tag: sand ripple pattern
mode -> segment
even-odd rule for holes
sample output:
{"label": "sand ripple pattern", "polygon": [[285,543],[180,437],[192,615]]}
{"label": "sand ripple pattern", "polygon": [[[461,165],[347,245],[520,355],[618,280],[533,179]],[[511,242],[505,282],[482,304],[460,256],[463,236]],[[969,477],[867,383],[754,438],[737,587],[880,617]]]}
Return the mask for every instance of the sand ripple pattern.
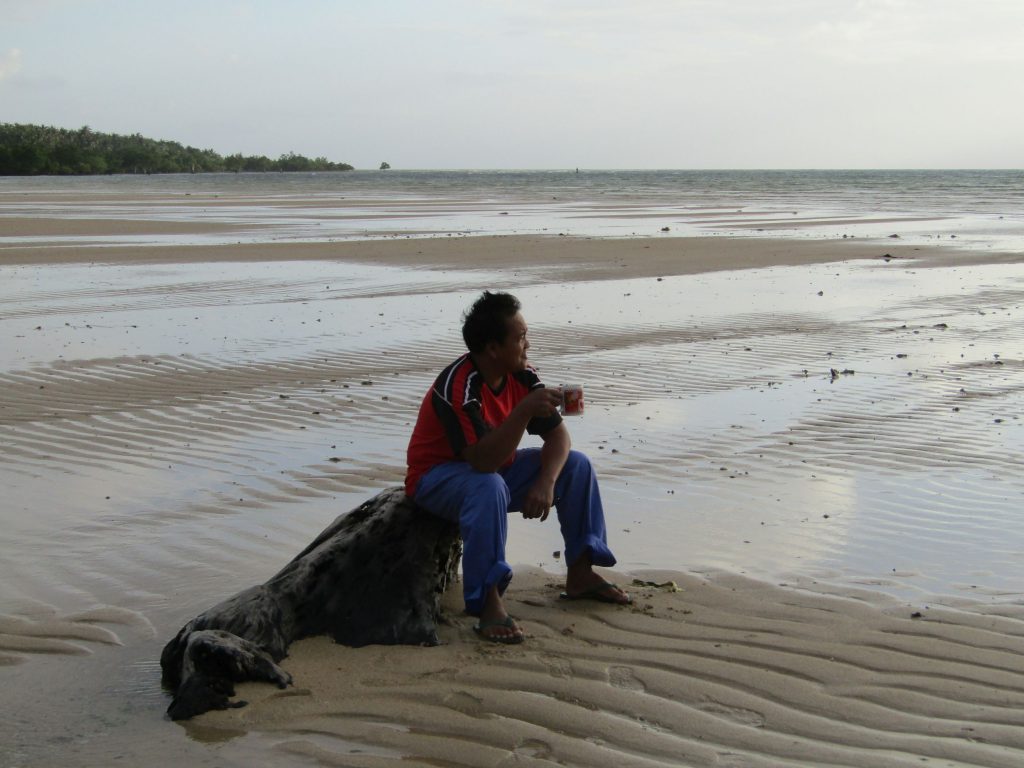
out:
{"label": "sand ripple pattern", "polygon": [[33,654],[89,655],[97,645],[120,646],[124,644],[118,632],[126,629],[134,636],[153,637],[155,633],[149,621],[141,613],[114,606],[97,606],[74,614],[62,615],[53,607],[40,604],[25,604],[17,614],[0,614],[0,666],[23,663]]}
{"label": "sand ripple pattern", "polygon": [[[1024,757],[1024,677],[1017,659],[1024,644],[1024,624],[1019,620],[934,609],[915,619],[905,608],[872,598],[854,599],[766,585],[720,574],[709,580],[677,576],[677,589],[633,586],[637,601],[631,609],[558,604],[556,586],[535,582],[530,590],[517,590],[512,609],[528,630],[528,641],[520,647],[481,646],[471,635],[469,619],[456,618],[439,649],[388,649],[386,667],[376,663],[383,650],[338,648],[316,639],[298,645],[288,663],[301,687],[286,698],[257,685],[244,686],[250,708],[205,716],[202,727],[232,731],[238,721],[261,728],[274,752],[305,756],[322,765],[380,766],[401,764],[457,766],[534,764],[644,766],[916,766],[928,761],[968,766],[1017,766]],[[346,688],[327,713],[314,702],[332,685]],[[326,662],[341,680],[321,681],[312,677]]]}

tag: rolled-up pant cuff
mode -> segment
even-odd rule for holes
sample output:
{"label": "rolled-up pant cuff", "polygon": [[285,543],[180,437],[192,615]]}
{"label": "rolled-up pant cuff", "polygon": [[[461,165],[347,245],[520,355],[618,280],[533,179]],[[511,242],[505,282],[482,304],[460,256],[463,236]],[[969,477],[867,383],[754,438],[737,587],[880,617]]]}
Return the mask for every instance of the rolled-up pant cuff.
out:
{"label": "rolled-up pant cuff", "polygon": [[610,567],[615,565],[617,561],[602,537],[595,535],[587,535],[580,540],[566,546],[566,563],[573,566],[581,557],[589,552],[592,564],[601,567]]}
{"label": "rolled-up pant cuff", "polygon": [[499,561],[490,568],[482,584],[475,587],[471,586],[467,581],[464,586],[464,598],[467,614],[478,616],[482,613],[487,594],[493,586],[497,586],[499,595],[503,595],[511,581],[513,574],[511,567],[504,561]]}

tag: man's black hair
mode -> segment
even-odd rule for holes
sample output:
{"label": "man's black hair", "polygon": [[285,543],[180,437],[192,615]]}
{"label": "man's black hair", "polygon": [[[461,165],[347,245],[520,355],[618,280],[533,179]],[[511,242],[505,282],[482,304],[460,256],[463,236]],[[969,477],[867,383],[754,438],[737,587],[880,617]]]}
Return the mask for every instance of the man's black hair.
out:
{"label": "man's black hair", "polygon": [[477,354],[482,352],[491,340],[503,345],[508,333],[508,321],[520,310],[521,304],[513,295],[506,293],[485,291],[463,316],[463,326],[462,331],[464,342],[471,353]]}

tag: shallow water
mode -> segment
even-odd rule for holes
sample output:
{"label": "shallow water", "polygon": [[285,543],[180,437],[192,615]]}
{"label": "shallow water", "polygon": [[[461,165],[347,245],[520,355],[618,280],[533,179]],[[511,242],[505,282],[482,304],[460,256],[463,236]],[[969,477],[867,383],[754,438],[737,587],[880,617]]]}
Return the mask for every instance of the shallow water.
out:
{"label": "shallow water", "polygon": [[[202,761],[220,762],[215,752],[160,722],[158,651],[182,623],[215,602],[274,573],[334,518],[380,489],[401,483],[406,443],[420,398],[437,371],[458,353],[459,315],[486,279],[478,273],[432,272],[301,262],[164,266],[45,266],[0,268],[0,428],[4,581],[0,583],[1,673],[22,698],[17,716],[0,723],[0,742],[15,745],[11,765],[93,761],[138,748],[141,736]],[[587,414],[569,423],[576,447],[592,456],[602,478],[611,540],[622,569],[738,570],[774,582],[817,578],[889,592],[911,602],[1020,601],[1024,569],[1022,396],[1024,269],[1018,265],[926,269],[895,262],[838,264],[651,279],[544,285],[526,278],[493,277],[524,301],[536,362],[548,383],[583,382]],[[509,561],[560,570],[558,529],[518,520],[510,526]]]}
{"label": "shallow water", "polygon": [[[893,492],[871,491],[886,475],[911,473],[907,494],[920,494],[932,470],[965,474],[937,497],[957,491],[958,503],[991,510],[949,536],[961,542],[1005,525],[999,499],[1012,511],[1019,494],[998,491],[1019,467],[1019,267],[914,270],[889,266],[829,265],[673,278],[517,288],[529,308],[536,360],[547,380],[587,383],[588,417],[571,423],[580,447],[603,455],[604,471],[625,487],[636,473],[678,484],[694,472],[694,487],[648,501],[684,529],[692,494],[706,494],[701,481],[729,477],[728,504],[745,508],[744,483],[824,497],[822,501],[776,501],[791,511],[829,502],[844,514],[871,515]],[[456,335],[458,314],[473,292],[452,287],[476,283],[479,275],[438,274],[439,294],[361,297],[362,291],[399,290],[414,280],[393,270],[306,263],[246,265],[246,279],[218,264],[168,268],[92,267],[86,277],[77,267],[18,268],[23,279],[4,281],[17,294],[4,303],[4,403],[9,529],[54,538],[53,527],[76,501],[75,534],[93,530],[104,519],[137,524],[142,516],[118,507],[155,506],[144,517],[160,528],[162,508],[187,503],[216,505],[242,489],[294,502],[311,479],[339,482],[338,471],[319,478],[329,457],[374,467],[368,482],[346,477],[354,498],[382,478],[400,479],[405,438],[424,381],[459,348],[434,341]],[[668,557],[652,557],[665,540],[645,541],[631,530],[623,562],[669,568],[678,565],[680,544],[672,540]],[[856,550],[839,547],[825,560],[807,565],[857,569]],[[29,271],[51,287],[53,302],[23,289]],[[727,474],[738,460],[746,472],[767,462],[757,481]],[[968,581],[964,572],[940,578],[931,567],[927,578],[946,587]],[[51,505],[30,515],[12,514],[11,504],[27,513],[44,488]],[[803,478],[798,463],[820,469]],[[701,543],[687,562],[708,554]],[[808,454],[788,445],[797,436]],[[93,300],[109,307],[94,316]],[[117,283],[122,299],[103,286]],[[11,557],[22,548],[10,537]],[[768,563],[778,559],[756,546]]]}
{"label": "shallow water", "polygon": [[[1024,170],[845,171],[583,171],[365,171],[313,174],[217,174],[146,176],[0,178],[0,248],[11,245],[64,246],[105,243],[132,245],[210,244],[488,234],[556,234],[609,237],[663,237],[711,235],[811,238],[886,238],[897,234],[904,243],[984,250],[1020,251],[1024,245]],[[163,234],[54,235],[14,236],[4,229],[4,217],[114,220],[161,223],[197,222],[229,227],[218,231]]]}

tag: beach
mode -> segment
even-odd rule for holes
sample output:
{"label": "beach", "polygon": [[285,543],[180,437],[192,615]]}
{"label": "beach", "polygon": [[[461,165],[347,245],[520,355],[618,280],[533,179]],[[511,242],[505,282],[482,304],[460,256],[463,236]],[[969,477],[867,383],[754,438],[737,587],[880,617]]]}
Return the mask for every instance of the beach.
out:
{"label": "beach", "polygon": [[[1013,248],[950,247],[950,229],[917,236],[922,217],[879,215],[847,231],[842,215],[813,215],[794,237],[766,226],[777,213],[756,216],[756,232],[692,232],[697,212],[603,202],[586,215],[629,216],[629,231],[613,237],[566,228],[565,213],[523,232],[464,230],[467,215],[498,222],[544,208],[539,200],[335,201],[275,195],[185,201],[181,194],[26,191],[0,195],[0,445],[2,449],[0,667],[8,707],[0,723],[1,765],[382,765],[779,766],[1019,765],[1024,755],[1024,526],[1019,525],[1024,491],[1024,252]],[[460,314],[483,288],[511,291],[524,303],[534,363],[547,384],[583,383],[587,413],[568,422],[574,443],[598,468],[616,566],[608,574],[636,597],[630,608],[559,600],[564,568],[557,525],[512,519],[507,555],[516,572],[507,601],[528,635],[521,647],[480,643],[455,593],[446,594],[440,647],[343,647],[319,637],[295,642],[283,665],[296,680],[290,689],[244,683],[237,692],[249,705],[172,724],[159,680],[159,651],[186,621],[236,592],[270,578],[336,517],[403,479],[406,443],[423,392],[460,349]],[[310,233],[331,209],[346,226],[387,230]]]}

